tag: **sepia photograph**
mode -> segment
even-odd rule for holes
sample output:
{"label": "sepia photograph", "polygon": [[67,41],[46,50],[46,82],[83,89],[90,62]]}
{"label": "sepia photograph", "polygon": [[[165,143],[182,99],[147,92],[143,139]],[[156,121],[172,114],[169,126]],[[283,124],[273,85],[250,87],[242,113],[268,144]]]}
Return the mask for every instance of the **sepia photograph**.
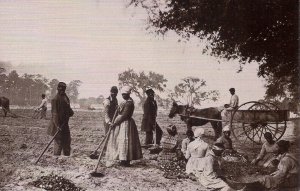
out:
{"label": "sepia photograph", "polygon": [[94,0],[0,0],[0,190],[7,191],[200,191],[300,191],[299,167],[300,151],[300,78],[299,47],[299,0]]}

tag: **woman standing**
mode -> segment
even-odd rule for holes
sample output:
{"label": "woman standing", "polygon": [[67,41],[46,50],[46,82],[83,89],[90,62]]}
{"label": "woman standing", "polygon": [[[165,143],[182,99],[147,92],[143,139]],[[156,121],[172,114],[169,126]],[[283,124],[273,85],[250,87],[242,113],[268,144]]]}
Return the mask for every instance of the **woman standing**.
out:
{"label": "woman standing", "polygon": [[108,140],[106,154],[107,166],[111,166],[115,160],[119,160],[121,166],[130,166],[130,160],[137,160],[142,158],[142,151],[137,129],[134,119],[132,117],[134,110],[134,103],[131,97],[130,98],[131,88],[128,86],[123,86],[121,93],[124,100],[120,105],[117,111],[117,116],[115,120],[111,126],[112,129],[109,135]]}

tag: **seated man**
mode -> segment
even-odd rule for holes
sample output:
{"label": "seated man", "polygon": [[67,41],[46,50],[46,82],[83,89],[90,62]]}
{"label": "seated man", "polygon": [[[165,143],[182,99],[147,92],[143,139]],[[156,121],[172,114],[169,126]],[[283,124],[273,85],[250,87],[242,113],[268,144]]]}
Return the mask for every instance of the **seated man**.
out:
{"label": "seated man", "polygon": [[226,123],[229,123],[231,118],[231,114],[230,110],[234,110],[238,108],[239,101],[239,97],[235,94],[235,88],[230,88],[229,90],[231,95],[232,95],[230,99],[230,100],[229,104],[225,104],[222,112],[221,113],[222,119],[226,121],[228,122]]}

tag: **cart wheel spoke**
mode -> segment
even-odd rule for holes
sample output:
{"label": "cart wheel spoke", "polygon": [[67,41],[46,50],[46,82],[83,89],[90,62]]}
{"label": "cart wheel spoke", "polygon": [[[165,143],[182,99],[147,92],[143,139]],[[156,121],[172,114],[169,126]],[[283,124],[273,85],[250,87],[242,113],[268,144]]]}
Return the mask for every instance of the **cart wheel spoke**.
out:
{"label": "cart wheel spoke", "polygon": [[237,137],[239,137],[244,134],[247,136],[247,133],[251,131],[251,127],[249,128],[248,129],[241,132],[241,133],[236,136]]}

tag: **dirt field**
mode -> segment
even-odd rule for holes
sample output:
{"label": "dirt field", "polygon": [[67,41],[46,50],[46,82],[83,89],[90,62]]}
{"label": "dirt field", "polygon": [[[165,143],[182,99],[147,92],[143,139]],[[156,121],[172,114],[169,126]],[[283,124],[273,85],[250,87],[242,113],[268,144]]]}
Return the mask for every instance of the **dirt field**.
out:
{"label": "dirt field", "polygon": [[[52,137],[46,136],[46,129],[50,120],[44,120],[24,118],[14,118],[10,117],[4,118],[0,115],[0,190],[44,190],[27,184],[36,180],[42,176],[53,174],[62,176],[67,179],[71,180],[76,186],[86,190],[137,190],[141,191],[162,190],[170,191],[181,190],[193,191],[200,190],[205,190],[200,184],[189,179],[167,179],[162,176],[163,172],[158,168],[157,161],[153,160],[147,150],[143,150],[144,155],[144,159],[133,163],[132,167],[127,168],[123,167],[106,168],[102,167],[98,169],[106,175],[101,178],[97,178],[91,177],[89,173],[92,171],[97,161],[89,158],[89,154],[93,151],[104,136],[102,114],[98,111],[76,111],[74,117],[71,118],[70,123],[72,142],[72,155],[69,157],[60,156],[56,157],[52,155],[52,144],[50,147],[37,165],[34,164],[40,153]],[[179,121],[179,116],[174,119],[169,119],[165,113],[160,112],[158,122],[164,131],[169,124],[176,124],[182,137],[186,129],[184,124]],[[285,137],[291,140],[295,140],[293,125],[289,124]],[[211,143],[213,135],[210,125],[203,126],[206,130],[206,140]],[[29,110],[12,110],[12,112],[18,114],[26,116],[32,116],[33,111]],[[140,127],[142,114],[136,111],[134,118],[139,128]],[[258,146],[247,153],[250,159],[259,151]],[[140,139],[142,143],[145,135],[140,131]],[[243,147],[236,145],[239,151],[243,153]],[[298,152],[298,146],[294,146],[294,150]],[[48,119],[51,114],[48,112]]]}

